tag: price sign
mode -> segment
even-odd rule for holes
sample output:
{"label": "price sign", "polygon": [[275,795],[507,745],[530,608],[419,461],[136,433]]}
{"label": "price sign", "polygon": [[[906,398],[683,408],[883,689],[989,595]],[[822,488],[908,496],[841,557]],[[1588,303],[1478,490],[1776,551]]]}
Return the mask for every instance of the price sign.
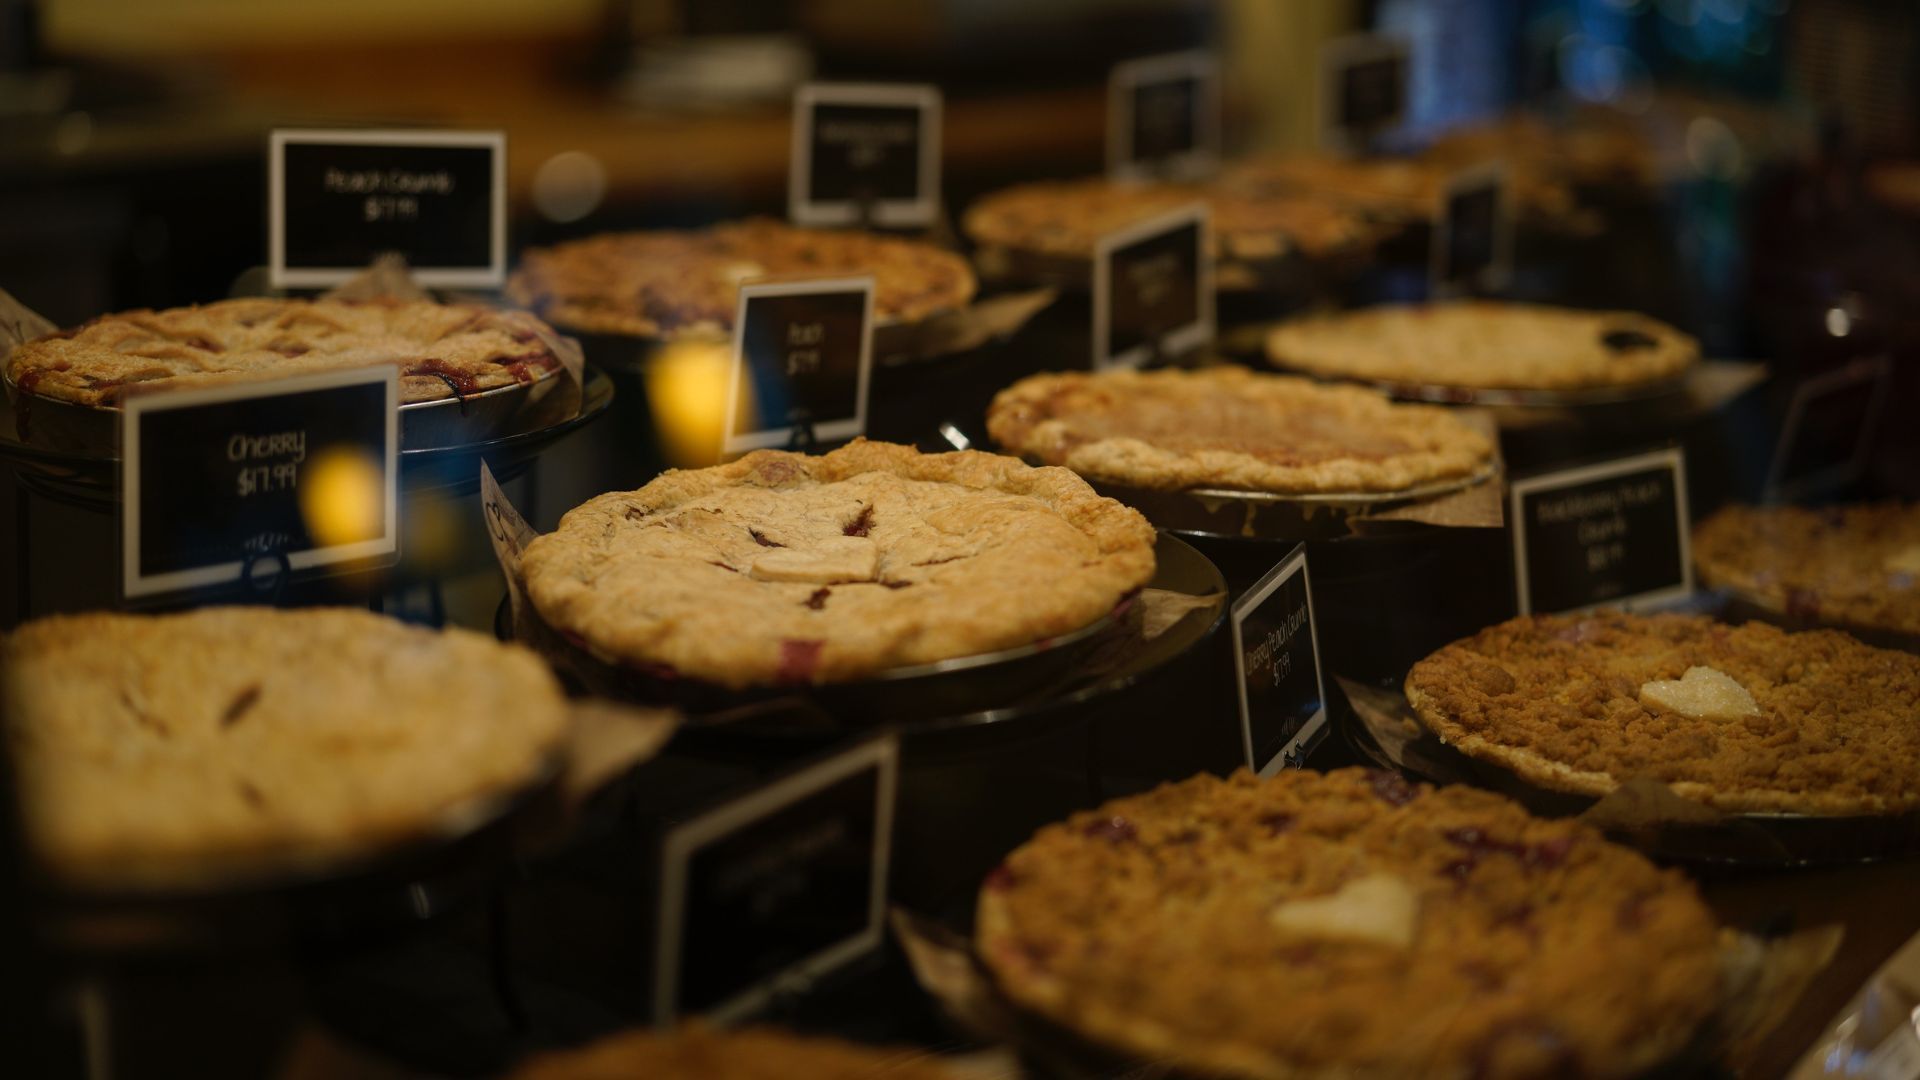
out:
{"label": "price sign", "polygon": [[1435,296],[1457,295],[1474,290],[1498,290],[1507,284],[1511,267],[1512,231],[1505,172],[1498,164],[1492,163],[1456,174],[1446,186],[1433,238],[1431,258],[1432,290]]}
{"label": "price sign", "polygon": [[812,226],[872,225],[903,228],[933,226],[940,210],[942,96],[937,88],[925,85],[848,84],[808,83],[795,92],[789,179],[789,216],[795,223]]}
{"label": "price sign", "polygon": [[1197,203],[1100,238],[1096,245],[1093,270],[1093,364],[1096,369],[1140,366],[1157,353],[1168,358],[1202,346],[1215,337],[1215,319],[1212,265],[1208,249],[1210,218],[1206,204]]}
{"label": "price sign", "polygon": [[1519,613],[1553,613],[1607,606],[1642,608],[1686,597],[1693,588],[1683,451],[1676,448],[1515,480],[1509,489]]}
{"label": "price sign", "polygon": [[872,303],[874,283],[871,276],[801,281],[749,283],[740,286],[723,451],[730,453],[784,444],[805,424],[819,440],[847,439],[864,434],[872,359]]}
{"label": "price sign", "polygon": [[1322,143],[1331,148],[1363,152],[1374,137],[1399,125],[1404,118],[1408,91],[1409,44],[1403,38],[1365,33],[1329,41],[1321,50]]}
{"label": "price sign", "polygon": [[1300,766],[1325,733],[1327,714],[1304,545],[1296,545],[1290,554],[1233,603],[1231,614],[1236,677],[1247,766],[1263,778],[1273,775],[1283,768]]}
{"label": "price sign", "polygon": [[1116,65],[1109,74],[1107,152],[1109,173],[1119,177],[1166,176],[1194,176],[1210,170],[1219,158],[1219,62],[1213,54],[1203,51],[1190,51],[1137,59]]}
{"label": "price sign", "polygon": [[438,287],[498,287],[506,273],[505,136],[500,132],[275,130],[271,135],[269,158],[269,274],[273,287],[323,287],[345,282],[383,253],[397,252],[406,258],[416,283]]}
{"label": "price sign", "polygon": [[653,1004],[654,1020],[663,1025],[694,1011],[721,1022],[755,1011],[782,985],[818,977],[875,949],[881,943],[898,763],[898,739],[889,735],[854,747],[672,828],[663,839]]}
{"label": "price sign", "polygon": [[1790,402],[1780,440],[1769,469],[1766,490],[1769,501],[1788,501],[1837,489],[1858,480],[1866,470],[1888,390],[1891,373],[1891,360],[1883,356],[1852,361],[1846,367],[1805,380],[1797,387]]}
{"label": "price sign", "polygon": [[398,371],[386,366],[193,390],[130,394],[123,406],[122,535],[124,592],[134,598],[240,580],[252,560],[269,558],[295,572],[336,564],[391,561],[398,555]]}

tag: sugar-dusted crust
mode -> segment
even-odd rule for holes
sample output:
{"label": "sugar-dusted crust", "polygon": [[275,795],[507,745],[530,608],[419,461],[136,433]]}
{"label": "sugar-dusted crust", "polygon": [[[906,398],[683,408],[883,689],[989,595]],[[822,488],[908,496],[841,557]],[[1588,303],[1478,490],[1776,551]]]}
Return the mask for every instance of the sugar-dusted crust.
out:
{"label": "sugar-dusted crust", "polygon": [[1328,377],[1487,389],[1571,390],[1638,385],[1679,375],[1699,358],[1697,341],[1658,320],[1631,312],[1591,311],[1491,301],[1449,302],[1384,306],[1294,319],[1275,328],[1266,340],[1269,358],[1284,367]]}
{"label": "sugar-dusted crust", "polygon": [[509,1074],[507,1080],[830,1080],[957,1080],[959,1074],[928,1052],[913,1049],[871,1047],[830,1038],[792,1034],[774,1028],[748,1028],[722,1032],[696,1023],[667,1032],[634,1030],[607,1037],[578,1048],[535,1055]]}
{"label": "sugar-dusted crust", "polygon": [[390,300],[360,301],[239,299],[192,307],[117,313],[25,343],[11,351],[6,380],[19,391],[89,406],[116,406],[127,386],[185,388],[388,364],[400,367],[403,403],[461,397],[537,379],[562,367],[544,342],[553,332],[531,315],[470,305]]}
{"label": "sugar-dusted crust", "polygon": [[[764,450],[715,468],[668,472],[637,491],[604,494],[567,513],[556,532],[534,540],[521,561],[528,593],[542,619],[608,660],[649,667],[662,665],[683,676],[731,687],[847,681],[891,668],[1011,648],[1079,628],[1106,614],[1153,575],[1154,531],[1137,512],[1100,496],[1067,469],[1031,468],[1014,459],[980,452],[922,454],[910,447],[861,440],[820,457]],[[829,580],[764,580],[776,564],[850,547],[868,566]]]}
{"label": "sugar-dusted crust", "polygon": [[354,609],[208,608],[175,616],[95,614],[38,619],[0,640],[5,729],[15,760],[30,847],[57,877],[86,888],[189,887],[264,876],[375,852],[441,828],[448,814],[524,785],[546,769],[565,732],[566,702],[552,675],[531,653],[464,630],[434,632]]}
{"label": "sugar-dusted crust", "polygon": [[1206,369],[1047,374],[1028,377],[996,395],[988,414],[989,434],[1005,448],[1101,481],[1149,489],[1223,488],[1281,493],[1389,492],[1471,475],[1485,468],[1493,455],[1492,441],[1438,407],[1394,404],[1375,391],[1224,367]]}
{"label": "sugar-dusted crust", "polygon": [[[1897,814],[1920,808],[1920,656],[1867,646],[1838,631],[1787,632],[1758,622],[1735,627],[1700,616],[1605,614],[1519,617],[1447,646],[1415,665],[1405,683],[1407,697],[1422,722],[1440,738],[1470,756],[1498,763],[1540,788],[1601,796],[1633,776],[1662,781],[1683,797],[1728,812],[1779,812],[1832,816]],[[1678,679],[1692,666],[1711,667],[1734,679],[1752,695],[1762,715],[1742,720],[1695,719],[1642,704],[1638,691],[1648,681]]]}
{"label": "sugar-dusted crust", "polygon": [[1822,508],[1727,506],[1695,527],[1691,547],[1702,586],[1728,589],[1750,601],[1790,618],[1920,636],[1920,504],[1884,503]]}
{"label": "sugar-dusted crust", "polygon": [[[976,925],[979,955],[1014,1002],[1131,1056],[1198,1074],[1281,1080],[1635,1075],[1684,1047],[1718,1000],[1718,927],[1690,884],[1575,822],[1536,820],[1502,797],[1466,788],[1431,789],[1386,773],[1344,768],[1326,775],[1293,771],[1263,782],[1242,771],[1225,780],[1204,775],[1111,803],[1041,830],[989,876],[981,892]],[[1396,880],[1418,900],[1410,945],[1310,934],[1276,921],[1275,910],[1380,874]]]}
{"label": "sugar-dusted crust", "polygon": [[1101,236],[1197,201],[1208,203],[1219,258],[1246,260],[1271,259],[1297,251],[1314,258],[1371,246],[1382,230],[1353,213],[1314,199],[1235,191],[1217,184],[1127,183],[1093,177],[1073,180],[1027,183],[992,193],[970,206],[962,222],[969,237],[983,247],[1077,259],[1090,258]]}
{"label": "sugar-dusted crust", "polygon": [[772,277],[813,277],[871,273],[875,277],[875,317],[880,323],[913,322],[967,305],[977,286],[966,260],[931,244],[862,232],[796,228],[764,217],[694,230],[608,233],[524,252],[522,266],[508,282],[507,296],[569,330],[648,337],[723,337],[731,331],[741,281]]}

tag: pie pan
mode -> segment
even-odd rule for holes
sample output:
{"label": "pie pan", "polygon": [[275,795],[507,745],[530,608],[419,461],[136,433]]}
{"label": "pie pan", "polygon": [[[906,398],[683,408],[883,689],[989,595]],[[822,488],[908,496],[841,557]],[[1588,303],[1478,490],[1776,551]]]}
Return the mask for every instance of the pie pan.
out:
{"label": "pie pan", "polygon": [[1497,764],[1473,758],[1442,742],[1422,725],[1399,690],[1339,680],[1352,707],[1341,716],[1348,742],[1361,758],[1434,784],[1467,783],[1508,795],[1540,817],[1584,816],[1611,836],[1657,858],[1690,863],[1775,867],[1831,864],[1901,857],[1920,852],[1920,811],[1876,816],[1821,816],[1787,813],[1724,814],[1681,800],[1659,783],[1643,786],[1630,801],[1618,793],[1604,799],[1546,789]]}
{"label": "pie pan", "polygon": [[1138,509],[1159,529],[1212,538],[1279,540],[1316,540],[1349,536],[1352,519],[1457,493],[1494,479],[1499,470],[1491,461],[1470,475],[1387,492],[1286,494],[1224,489],[1197,488],[1169,491],[1137,488],[1088,479],[1097,492]]}
{"label": "pie pan", "polygon": [[[400,404],[399,408],[401,445],[408,450],[444,449],[505,435],[532,407],[553,392],[562,369],[557,365],[538,374],[533,380],[452,397]],[[21,391],[9,377],[3,382],[19,439],[29,446],[96,457],[118,456],[121,411],[118,407],[83,405]]]}

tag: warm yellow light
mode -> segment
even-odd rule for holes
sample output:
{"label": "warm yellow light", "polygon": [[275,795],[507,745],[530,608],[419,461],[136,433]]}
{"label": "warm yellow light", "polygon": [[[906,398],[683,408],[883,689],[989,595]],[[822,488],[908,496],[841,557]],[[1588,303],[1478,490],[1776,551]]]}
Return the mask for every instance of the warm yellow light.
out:
{"label": "warm yellow light", "polygon": [[382,517],[385,507],[385,491],[379,463],[359,450],[346,447],[332,447],[321,451],[303,468],[299,491],[301,511],[311,537],[321,546],[337,546],[379,538],[383,534]]}
{"label": "warm yellow light", "polygon": [[[729,369],[731,358],[730,344],[717,341],[687,341],[667,345],[651,358],[645,375],[646,389],[666,462],[675,467],[699,467],[718,463],[726,420]],[[750,384],[742,388],[745,409],[754,410]]]}

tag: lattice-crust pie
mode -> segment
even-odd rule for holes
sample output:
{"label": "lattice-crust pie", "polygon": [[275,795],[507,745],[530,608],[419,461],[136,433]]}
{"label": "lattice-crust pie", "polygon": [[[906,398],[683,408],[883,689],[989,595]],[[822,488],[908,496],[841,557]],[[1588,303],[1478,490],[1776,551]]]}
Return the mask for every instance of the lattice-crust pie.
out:
{"label": "lattice-crust pie", "polygon": [[1651,777],[1688,799],[1730,812],[1782,812],[1832,816],[1892,814],[1920,809],[1920,656],[1867,646],[1838,631],[1791,633],[1758,622],[1734,627],[1702,616],[1597,614],[1517,618],[1445,647],[1414,666],[1405,683],[1407,697],[1423,723],[1444,741],[1473,757],[1499,764],[1540,788],[1603,796],[1631,777]]}
{"label": "lattice-crust pie", "polygon": [[1920,504],[1886,503],[1823,508],[1728,506],[1694,528],[1691,548],[1703,586],[1730,589],[1768,609],[1789,617],[1920,636]]}
{"label": "lattice-crust pie", "polygon": [[1027,378],[996,395],[988,416],[989,433],[1004,447],[1097,480],[1150,489],[1222,488],[1283,493],[1400,491],[1424,484],[1469,476],[1487,467],[1494,451],[1490,440],[1439,407],[1394,404],[1375,391],[1358,387],[1321,385],[1305,379],[1253,373],[1235,366],[1197,370],[1047,374]]}
{"label": "lattice-crust pie", "polygon": [[1092,257],[1100,237],[1195,202],[1208,203],[1218,257],[1247,260],[1270,259],[1298,251],[1310,257],[1322,257],[1373,243],[1382,231],[1356,214],[1320,200],[1232,191],[1217,184],[1125,183],[1102,178],[1027,183],[994,193],[971,205],[963,221],[966,232],[980,246],[1084,260]]}
{"label": "lattice-crust pie", "polygon": [[1573,390],[1631,386],[1676,377],[1699,358],[1696,340],[1657,320],[1630,312],[1581,310],[1488,301],[1449,302],[1382,306],[1291,320],[1272,330],[1267,340],[1268,356],[1280,366],[1327,377],[1483,389]]}
{"label": "lattice-crust pie", "polygon": [[521,561],[527,592],[542,619],[603,658],[731,687],[839,682],[892,668],[1011,648],[1080,628],[1107,614],[1153,575],[1154,531],[1137,512],[1096,494],[1067,469],[1030,468],[1015,459],[977,452],[922,454],[910,447],[858,441],[820,457],[763,450],[721,467],[666,473],[637,491],[604,494],[567,513],[554,533],[535,539]]}
{"label": "lattice-crust pie", "polygon": [[14,757],[30,846],[56,876],[84,887],[182,887],[264,876],[373,852],[442,829],[449,815],[533,781],[547,768],[565,732],[567,705],[553,676],[533,654],[466,631],[433,632],[353,609],[208,608],[175,616],[95,614],[38,619],[0,640],[5,729]]}
{"label": "lattice-crust pie", "polygon": [[967,305],[977,284],[964,258],[930,244],[863,232],[796,228],[770,219],[758,218],[695,230],[609,233],[525,252],[522,266],[509,281],[507,295],[569,330],[648,337],[723,336],[731,332],[740,282],[761,278],[873,275],[875,319],[881,323],[913,322]]}
{"label": "lattice-crust pie", "polygon": [[361,301],[240,299],[193,307],[117,313],[19,345],[9,358],[5,377],[19,391],[88,406],[117,406],[126,387],[137,384],[184,388],[389,364],[400,367],[403,403],[460,397],[536,380],[562,366],[547,344],[554,332],[531,315],[470,305],[390,300]]}
{"label": "lattice-crust pie", "polygon": [[1186,1074],[1284,1080],[1405,1078],[1628,1077],[1676,1054],[1699,1029],[1718,999],[1718,927],[1690,884],[1576,822],[1537,820],[1501,796],[1462,787],[1435,789],[1380,772],[1345,768],[1328,774],[1292,771],[1264,782],[1243,771],[1225,780],[1205,775],[1117,801],[1043,829],[990,874],[979,897],[977,947],[998,984],[1014,1002],[1110,1047]]}
{"label": "lattice-crust pie", "polygon": [[537,1055],[512,1072],[507,1080],[957,1080],[958,1074],[931,1054],[911,1049],[869,1047],[836,1039],[790,1034],[773,1028],[750,1028],[725,1032],[691,1024],[671,1032],[633,1031],[611,1036],[576,1049]]}

